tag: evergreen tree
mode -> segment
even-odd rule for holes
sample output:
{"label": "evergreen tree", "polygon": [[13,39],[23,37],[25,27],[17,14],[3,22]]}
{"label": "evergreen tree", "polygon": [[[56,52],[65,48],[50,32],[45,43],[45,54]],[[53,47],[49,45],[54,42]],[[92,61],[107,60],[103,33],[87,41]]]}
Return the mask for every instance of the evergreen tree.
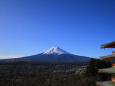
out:
{"label": "evergreen tree", "polygon": [[86,69],[85,75],[88,76],[95,76],[97,73],[97,68],[95,67],[96,63],[95,60],[96,62],[96,60],[92,58],[89,63],[89,64]]}
{"label": "evergreen tree", "polygon": [[110,76],[107,74],[100,74],[98,73],[98,69],[104,68],[108,68],[112,66],[112,63],[108,60],[109,61],[104,60],[94,59],[92,58],[89,63],[89,64],[86,69],[85,75],[88,76],[94,76],[99,75],[100,77],[104,77],[105,79],[104,80],[108,79],[106,77]]}
{"label": "evergreen tree", "polygon": [[[108,68],[112,66],[112,63],[108,60],[109,61],[103,60],[99,60],[99,58],[96,62],[96,66],[97,70],[100,69],[104,68]],[[97,74],[99,81],[103,81],[110,80],[111,75],[109,74],[101,73],[97,73]],[[100,79],[99,80],[99,78],[100,78]]]}

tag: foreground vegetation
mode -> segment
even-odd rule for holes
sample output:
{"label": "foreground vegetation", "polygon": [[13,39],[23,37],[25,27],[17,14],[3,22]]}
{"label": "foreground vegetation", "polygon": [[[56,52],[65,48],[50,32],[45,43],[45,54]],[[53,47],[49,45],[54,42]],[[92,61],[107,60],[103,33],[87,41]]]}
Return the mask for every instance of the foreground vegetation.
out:
{"label": "foreground vegetation", "polygon": [[[107,80],[110,78],[106,78],[109,76],[107,75],[98,74],[97,71],[98,68],[102,68],[108,66],[108,65],[111,66],[111,63],[109,62],[103,62],[98,60],[92,59],[89,64],[86,70],[81,72],[82,73],[76,74],[75,71],[65,72],[64,71],[65,70],[69,70],[69,68],[66,68],[65,66],[58,68],[62,70],[64,70],[62,71],[57,72],[54,70],[58,70],[56,65],[44,66],[41,67],[37,65],[33,65],[28,63],[18,62],[12,63],[14,64],[4,65],[0,65],[0,86],[95,86],[96,82],[94,81],[98,81],[103,80],[103,79],[100,79],[100,77],[104,77],[104,79],[105,80]],[[107,76],[105,77],[103,76]]]}

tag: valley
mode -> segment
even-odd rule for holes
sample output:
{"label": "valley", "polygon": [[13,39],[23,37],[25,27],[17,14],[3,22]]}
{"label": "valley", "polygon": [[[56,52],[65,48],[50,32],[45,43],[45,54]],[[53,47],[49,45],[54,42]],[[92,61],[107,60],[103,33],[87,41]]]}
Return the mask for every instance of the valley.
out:
{"label": "valley", "polygon": [[[5,64],[3,65],[2,63],[0,66],[0,85],[3,86],[46,86],[44,85],[51,86],[59,86],[60,83],[60,86],[62,86],[67,85],[68,82],[68,85],[69,86],[73,86],[72,84],[76,85],[75,82],[77,79],[74,78],[79,76],[77,75],[79,75],[85,71],[86,66],[79,66],[75,64],[72,64],[68,63],[70,64],[65,63],[57,64],[51,65],[53,64],[33,64],[22,62],[13,62],[15,63]],[[73,80],[74,79],[76,80]]]}

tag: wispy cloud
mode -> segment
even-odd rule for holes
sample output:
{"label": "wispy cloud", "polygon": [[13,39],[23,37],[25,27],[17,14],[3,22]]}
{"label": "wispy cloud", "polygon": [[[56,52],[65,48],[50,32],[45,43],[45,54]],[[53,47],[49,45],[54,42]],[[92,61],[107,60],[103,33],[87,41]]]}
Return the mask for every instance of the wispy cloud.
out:
{"label": "wispy cloud", "polygon": [[24,56],[20,56],[8,55],[0,55],[0,59],[4,59],[13,58],[17,58],[22,57]]}

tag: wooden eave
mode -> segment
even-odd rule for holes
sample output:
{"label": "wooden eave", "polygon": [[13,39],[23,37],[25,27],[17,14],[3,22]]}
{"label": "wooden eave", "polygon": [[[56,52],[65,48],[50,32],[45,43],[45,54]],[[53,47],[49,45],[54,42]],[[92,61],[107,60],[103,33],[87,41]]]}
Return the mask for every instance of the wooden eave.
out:
{"label": "wooden eave", "polygon": [[101,48],[115,48],[115,41],[101,45]]}
{"label": "wooden eave", "polygon": [[104,73],[111,74],[115,74],[115,67],[112,67],[108,68],[98,69],[98,73]]}
{"label": "wooden eave", "polygon": [[100,60],[115,60],[115,57],[111,57],[109,58],[100,58]]}
{"label": "wooden eave", "polygon": [[115,74],[115,73],[107,73],[109,72],[98,71],[98,73],[102,73],[109,74]]}

